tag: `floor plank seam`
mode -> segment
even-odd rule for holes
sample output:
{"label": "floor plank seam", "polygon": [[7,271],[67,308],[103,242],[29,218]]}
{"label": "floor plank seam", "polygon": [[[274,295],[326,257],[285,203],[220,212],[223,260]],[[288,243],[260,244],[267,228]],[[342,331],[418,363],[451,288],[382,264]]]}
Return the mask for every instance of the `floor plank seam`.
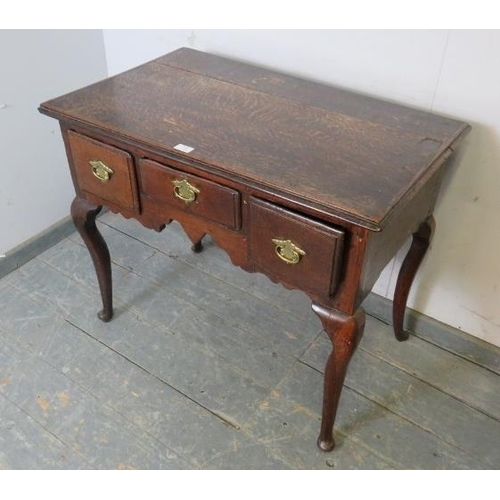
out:
{"label": "floor plank seam", "polygon": [[[144,264],[158,253],[160,251],[144,242],[133,237],[113,227],[106,224],[110,228],[117,231],[126,236],[154,250],[154,253],[148,256],[141,264],[142,265]],[[121,263],[113,258],[112,252],[110,252],[110,257],[111,263],[118,267],[126,272],[122,277],[126,275],[134,269],[132,266],[125,265]],[[87,251],[85,244],[79,235],[75,231],[75,234],[67,237],[66,240],[78,245]],[[77,236],[74,239],[73,236]],[[47,263],[49,262],[43,261]],[[90,256],[89,259],[90,262]]]}
{"label": "floor plank seam", "polygon": [[440,435],[429,429],[410,419],[403,414],[398,412],[387,406],[367,396],[347,383],[344,386],[364,399],[368,400],[404,421],[416,427],[430,435],[438,439],[447,445],[452,447],[474,459],[486,466],[492,466],[482,458],[462,448],[455,443],[444,438]]}
{"label": "floor plank seam", "polygon": [[[44,261],[42,256],[38,256],[32,260],[37,261],[57,272],[62,276],[70,280],[74,283],[80,286],[85,286],[86,289],[89,289],[89,286],[82,281],[80,281],[76,279],[72,276],[62,272],[58,269],[52,264]],[[23,270],[21,266],[20,271],[22,275],[28,278],[28,277],[23,271]],[[30,292],[29,296],[33,298]]]}
{"label": "floor plank seam", "polygon": [[[85,286],[87,288],[92,288],[89,283],[82,280],[75,279],[72,275],[64,272],[58,268],[53,264],[49,261],[44,259],[44,255],[43,253],[36,257],[36,259],[48,266],[62,275],[81,285]],[[122,277],[131,272],[132,268],[127,266],[124,266],[117,262],[111,259],[112,264],[113,264],[121,269],[126,272]],[[68,240],[86,249],[83,244],[80,244],[71,240]],[[89,257],[89,263],[91,260],[89,255]],[[97,278],[96,280],[96,288],[97,286]],[[149,258],[153,256],[147,257]]]}
{"label": "floor plank seam", "polygon": [[[265,448],[270,455],[280,460],[293,469],[292,465],[279,454],[277,454],[271,449],[263,443],[254,439],[251,443],[239,449],[238,452],[243,453],[249,448],[261,445]],[[219,458],[226,456],[230,454],[232,450],[226,450],[221,451],[217,452],[209,458],[205,459],[205,461],[201,463],[200,468],[202,469],[206,469],[209,467],[210,463]]]}
{"label": "floor plank seam", "polygon": [[121,357],[152,377],[165,385],[190,401],[198,407],[209,413],[221,421],[225,425],[227,425],[237,430],[240,430],[240,428],[213,410],[204,405],[168,382],[150,371],[122,353],[121,353],[84,330],[66,318],[65,321],[92,339]]}
{"label": "floor plank seam", "polygon": [[310,348],[317,342],[319,338],[327,334],[325,334],[323,329],[320,329],[318,332],[304,350],[297,356],[297,360],[301,361],[301,359]]}
{"label": "floor plank seam", "polygon": [[[324,457],[325,462],[336,459],[335,453],[342,453],[343,442],[347,442],[351,443],[357,447],[361,447],[378,458],[392,469],[401,469],[396,463],[389,458],[383,455],[376,449],[368,445],[354,436],[345,433],[340,430],[336,429],[335,434],[337,437],[338,444],[333,454],[324,453],[323,457]],[[260,438],[257,440],[269,448],[274,443],[285,442],[291,439],[289,435],[281,437],[276,437],[265,439]],[[277,455],[279,459],[293,467],[295,465],[289,462],[287,456],[278,451]],[[308,469],[307,465],[304,465],[303,469]],[[253,433],[252,435],[256,440],[257,438]]]}
{"label": "floor plank seam", "polygon": [[14,401],[9,398],[4,392],[0,390],[0,395],[30,419],[33,421],[46,432],[63,445],[69,448],[71,447],[59,437],[55,434],[42,423],[33,416],[28,413],[20,406]]}
{"label": "floor plank seam", "polygon": [[376,357],[385,363],[399,370],[417,380],[450,397],[456,400],[474,410],[500,423],[500,419],[496,416],[487,412],[484,410],[475,406],[473,406],[468,402],[466,400],[462,399],[454,394],[447,392],[440,387],[426,380],[418,375],[417,373],[410,370],[407,370],[400,366],[396,365],[389,361],[380,357],[368,350],[362,346],[358,347],[366,353]]}
{"label": "floor plank seam", "polygon": [[[131,305],[131,306],[128,310],[146,324],[160,329],[164,334],[173,335],[173,333],[160,323],[152,323],[144,318],[143,318],[140,310]],[[86,290],[96,292],[97,290],[97,285],[90,285],[84,282],[81,282],[62,272],[51,264],[40,260],[45,265],[46,265],[62,276],[71,280],[79,285],[84,285]],[[18,291],[43,307],[45,304],[38,299],[38,297],[31,292],[25,293],[24,290],[14,287]],[[81,330],[82,332],[87,333],[67,319],[65,315],[53,309],[52,311],[56,317],[67,322],[73,326]],[[119,297],[115,297],[115,311],[119,313],[119,308],[125,304]],[[181,339],[179,340],[194,348],[198,348]],[[213,353],[197,349],[204,354],[211,354]],[[178,298],[189,304],[194,305],[180,297]],[[153,283],[155,287],[160,288],[156,283]],[[91,297],[95,297],[95,293],[93,293]],[[95,340],[99,341],[99,340],[92,337]],[[225,318],[219,318],[223,320]]]}
{"label": "floor plank seam", "polygon": [[[495,370],[484,364],[482,364],[456,350],[450,348],[441,344],[436,340],[429,338],[424,334],[417,331],[406,328],[406,329],[410,335],[410,340],[412,336],[421,340],[442,350],[487,370],[495,374],[500,376],[500,353],[499,356],[499,370]],[[366,312],[366,315],[371,317],[392,329],[393,325],[391,321],[387,319],[382,315],[375,313]],[[489,344],[487,348],[497,351],[499,347]],[[471,335],[471,342],[475,342],[477,340]],[[458,336],[452,331],[450,331],[449,335]]]}
{"label": "floor plank seam", "polygon": [[[486,465],[490,466],[489,461],[485,463],[484,458],[477,456],[462,448],[455,443],[445,439],[443,437],[431,430],[410,419],[403,414],[397,412],[391,408],[382,404],[376,400],[369,397],[350,385],[347,381],[344,386],[364,399],[369,401],[391,413],[397,417],[403,420],[429,434],[437,438],[448,445],[473,458]],[[300,359],[299,362],[323,376],[323,372],[315,367]],[[378,357],[370,353],[367,353],[374,357]],[[433,387],[430,383],[426,385]],[[425,381],[419,380],[422,382],[426,383]],[[385,362],[385,360],[380,360]],[[445,393],[449,396],[449,394]]]}
{"label": "floor plank seam", "polygon": [[319,369],[311,365],[305,361],[301,359],[298,359],[298,362],[305,366],[322,375],[323,375],[323,372]]}
{"label": "floor plank seam", "polygon": [[[296,364],[301,362],[299,358],[294,358],[293,362],[284,372],[279,380],[271,386],[266,389],[266,394],[257,404],[259,405],[268,400],[273,393],[280,384],[294,371]],[[243,423],[242,422],[241,429],[248,429],[248,424],[253,416],[251,413]]]}
{"label": "floor plank seam", "polygon": [[[453,355],[470,363],[490,372],[499,377],[499,384],[500,382],[500,371],[497,371],[473,359],[466,356],[459,352],[455,351],[443,346],[438,343],[427,338],[421,334],[417,332],[410,332],[411,335],[427,343]],[[499,358],[499,368],[500,366],[500,356]]]}
{"label": "floor plank seam", "polygon": [[[1,283],[7,288],[11,288],[18,291],[21,291],[13,282],[6,278],[2,278],[0,281],[5,280]],[[12,272],[20,272],[19,269],[16,269],[16,270]],[[9,276],[11,275],[6,275]],[[11,272],[10,274],[12,274]],[[24,295],[26,295],[25,293]]]}
{"label": "floor plank seam", "polygon": [[[82,332],[111,350],[134,364],[189,399],[213,415],[227,425],[233,426],[233,424],[227,421],[221,416],[209,408],[204,406],[188,396],[178,389],[152,374],[144,368],[120,353],[91,335],[87,332],[56,311],[54,311],[54,314]],[[199,349],[199,347],[183,339],[179,338],[189,349],[196,349],[203,354],[212,356],[219,354],[212,350]],[[162,332],[167,335],[172,335],[174,334],[161,323],[153,323],[141,317],[141,321],[150,326],[158,328]],[[250,374],[236,366],[232,365],[232,369],[241,375],[247,376]],[[39,304],[44,305],[36,296],[29,294],[29,298]],[[130,310],[133,314],[140,315],[140,311],[133,306],[131,306]],[[64,277],[68,277],[57,269],[49,266]],[[241,329],[245,333],[254,336],[254,333]],[[217,315],[215,316],[219,317],[223,322],[227,323],[226,319]],[[187,303],[192,305],[191,303],[179,297],[182,300]]]}
{"label": "floor plank seam", "polygon": [[[187,300],[181,295],[175,293],[175,290],[170,289],[167,290],[179,300],[202,311],[207,314],[212,315],[231,328],[237,329],[257,340],[263,340],[261,336],[254,331],[250,329],[245,328],[245,323],[241,323],[235,324],[229,323],[227,318],[221,315],[217,312],[209,308],[203,307],[199,304],[192,303]],[[130,304],[129,311],[140,316],[142,321],[155,327],[168,334],[172,335],[175,334],[161,323],[148,319],[144,319],[141,312],[134,304]],[[164,282],[150,278],[144,278],[133,269],[129,272],[141,278],[149,280],[150,284],[159,289],[165,286]],[[198,349],[206,354],[218,354],[211,350],[208,351],[199,349],[198,347],[185,341],[181,337],[177,337],[182,341],[188,345]],[[240,369],[236,366],[233,367],[240,373],[246,373],[245,371]],[[269,343],[265,346],[271,346],[271,340]]]}
{"label": "floor plank seam", "polygon": [[90,468],[95,469],[92,464],[92,463],[88,461],[86,457],[76,450],[70,445],[64,441],[58,436],[55,434],[34,416],[25,411],[25,410],[14,401],[10,399],[7,395],[0,391],[0,396],[4,397],[9,403],[23,413],[26,417],[32,421],[44,431],[56,440],[73,453],[75,453],[83,462],[87,464]]}
{"label": "floor plank seam", "polygon": [[[143,432],[150,438],[176,455],[181,457],[194,467],[198,466],[189,457],[173,449],[156,436],[150,433],[148,429],[139,425],[125,414],[117,409],[112,405],[104,401],[85,386],[67,374],[64,373],[34,350],[27,349],[18,343],[17,339],[8,331],[4,333],[12,340],[18,344],[21,349],[26,350],[34,357],[38,358],[45,363],[62,376],[69,380],[90,397],[94,399],[102,408],[106,408],[120,416],[135,427],[139,431]],[[71,446],[66,443],[49,429],[35,417],[31,415],[0,391],[0,395],[4,397],[13,405],[25,414],[29,418],[36,422],[43,430],[47,432],[56,439],[73,452],[77,453]],[[91,336],[90,337],[95,341],[114,352],[150,375],[151,373],[127,358],[121,355],[98,340]],[[87,333],[69,321],[62,319],[79,331],[86,334]],[[87,464],[93,468],[93,466],[80,452],[78,454]],[[162,383],[166,383],[159,379]],[[154,378],[158,378],[153,375]]]}
{"label": "floor plank seam", "polygon": [[[342,437],[342,442],[347,441],[351,442],[356,446],[362,447],[377,457],[383,462],[388,465],[394,470],[400,470],[404,469],[396,462],[390,458],[380,453],[380,450],[369,445],[352,435],[349,435],[337,429],[335,430],[335,434]],[[342,445],[340,445],[338,451],[340,451]]]}
{"label": "floor plank seam", "polygon": [[[214,357],[212,356],[217,356],[230,363],[234,360],[225,354],[209,347],[201,346],[183,338],[182,335],[179,335],[174,331],[170,329],[160,322],[153,319],[145,319],[140,310],[133,305],[132,304],[128,310],[138,318],[141,322],[150,327],[155,328],[165,335],[172,335],[185,345],[189,349],[194,349],[204,355]],[[248,371],[238,365],[232,364],[230,366],[233,371],[245,377],[251,376]],[[244,333],[253,337],[259,340],[259,339],[254,332],[245,330],[236,326],[232,326],[232,328],[239,329]],[[199,309],[212,314],[227,324],[227,320],[223,317],[211,311],[200,308]],[[259,382],[253,379],[255,383],[261,386]],[[196,306],[187,301],[183,301],[188,304]],[[296,359],[296,356],[289,356]],[[182,298],[175,296],[182,300]],[[268,347],[267,345],[261,347]]]}

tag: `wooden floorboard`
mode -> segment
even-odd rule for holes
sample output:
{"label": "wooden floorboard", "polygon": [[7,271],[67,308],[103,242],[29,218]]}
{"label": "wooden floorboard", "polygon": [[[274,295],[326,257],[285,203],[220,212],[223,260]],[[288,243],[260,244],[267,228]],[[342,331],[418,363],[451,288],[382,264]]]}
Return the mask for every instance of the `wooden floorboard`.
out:
{"label": "wooden floorboard", "polygon": [[414,337],[407,343],[394,343],[391,335],[386,335],[383,328],[372,328],[365,339],[364,348],[373,354],[412,376],[429,384],[493,418],[500,420],[499,376],[492,372],[440,348]]}
{"label": "wooden floorboard", "polygon": [[93,468],[85,458],[44,427],[41,423],[37,421],[16,405],[1,393],[0,398],[0,470],[25,469],[34,469],[38,470],[49,469],[89,469]]}
{"label": "wooden floorboard", "polygon": [[112,253],[116,316],[108,325],[96,319],[99,301],[92,263],[76,232],[0,281],[1,322],[0,327],[0,469],[126,468],[165,469],[497,469],[500,465],[500,401],[494,348],[486,366],[456,350],[465,343],[413,337],[406,343],[396,342],[389,326],[369,316],[364,337],[351,364],[341,401],[336,430],[337,449],[328,455],[318,450],[315,445],[320,419],[323,366],[330,347],[304,293],[288,291],[261,275],[250,275],[232,266],[226,254],[207,239],[204,252],[196,256],[179,226],[175,224],[158,234],[108,212],[99,224]]}
{"label": "wooden floorboard", "polygon": [[[432,434],[451,445],[473,456],[486,467],[497,467],[500,462],[500,434],[498,430],[499,422],[448,394],[386,362],[364,349],[364,338],[350,365],[345,386],[386,408],[395,414]],[[301,359],[305,363],[322,372],[330,347],[326,338],[319,337]],[[391,335],[391,331],[369,317],[367,325],[367,336],[376,329],[380,329],[382,334]],[[411,350],[411,337],[407,347]]]}

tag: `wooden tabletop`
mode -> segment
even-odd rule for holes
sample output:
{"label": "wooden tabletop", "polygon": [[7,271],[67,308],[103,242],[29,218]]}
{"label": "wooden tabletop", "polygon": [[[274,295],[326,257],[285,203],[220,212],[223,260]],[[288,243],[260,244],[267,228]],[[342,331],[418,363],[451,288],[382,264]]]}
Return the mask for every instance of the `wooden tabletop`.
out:
{"label": "wooden tabletop", "polygon": [[[392,210],[402,202],[419,180],[430,174],[440,160],[470,129],[465,123],[325,85],[304,80],[183,47],[172,53],[116,76],[42,104],[39,111],[57,118],[75,120],[104,131],[109,131],[136,142],[189,157],[225,176],[248,181],[310,203],[329,213],[340,215],[349,221],[376,230],[381,229]],[[180,143],[194,148],[189,154],[172,149]]]}

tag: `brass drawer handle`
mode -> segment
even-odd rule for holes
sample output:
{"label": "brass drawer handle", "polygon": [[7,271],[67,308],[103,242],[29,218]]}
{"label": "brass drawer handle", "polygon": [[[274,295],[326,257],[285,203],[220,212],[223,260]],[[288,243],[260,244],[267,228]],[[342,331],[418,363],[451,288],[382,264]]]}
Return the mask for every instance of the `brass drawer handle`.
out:
{"label": "brass drawer handle", "polygon": [[288,264],[296,264],[300,262],[301,257],[306,255],[306,252],[296,245],[290,240],[286,240],[272,239],[272,241],[275,245],[275,252],[278,257],[282,260]]}
{"label": "brass drawer handle", "polygon": [[115,172],[109,167],[101,161],[91,160],[89,163],[91,167],[93,175],[102,182],[108,182],[110,178]]}
{"label": "brass drawer handle", "polygon": [[199,194],[200,190],[194,186],[189,183],[186,179],[176,179],[171,182],[174,186],[174,195],[178,198],[185,202],[186,204],[191,203],[196,200],[197,194]]}

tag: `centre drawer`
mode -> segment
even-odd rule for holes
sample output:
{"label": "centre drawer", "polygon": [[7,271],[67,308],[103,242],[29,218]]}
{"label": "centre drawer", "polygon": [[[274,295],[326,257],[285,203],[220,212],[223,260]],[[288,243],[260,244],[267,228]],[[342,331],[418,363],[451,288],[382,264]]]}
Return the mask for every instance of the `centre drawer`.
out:
{"label": "centre drawer", "polygon": [[240,192],[214,182],[171,168],[151,160],[143,159],[140,164],[142,187],[143,194],[152,199],[172,206],[184,211],[204,218],[232,229],[239,229],[241,223],[240,204]]}
{"label": "centre drawer", "polygon": [[278,278],[283,283],[292,287],[300,288],[304,291],[324,295],[333,295],[338,284],[344,237],[343,231],[270,203],[251,197],[250,204],[250,257],[258,269]]}

